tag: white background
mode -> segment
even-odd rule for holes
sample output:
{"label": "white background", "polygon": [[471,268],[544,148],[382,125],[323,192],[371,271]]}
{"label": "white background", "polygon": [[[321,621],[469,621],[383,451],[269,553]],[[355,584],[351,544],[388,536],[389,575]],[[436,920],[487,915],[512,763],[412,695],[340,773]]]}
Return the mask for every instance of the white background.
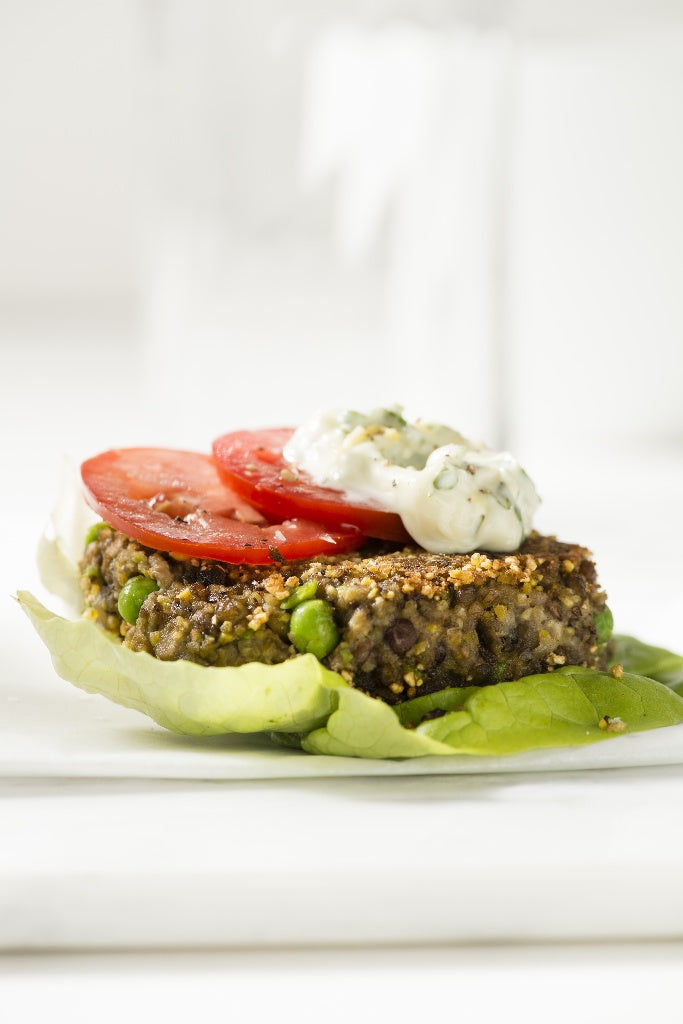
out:
{"label": "white background", "polygon": [[[679,505],[683,496],[683,132],[683,3],[490,3],[192,2],[188,0],[0,0],[0,390],[4,461],[7,592],[34,582],[33,548],[57,487],[63,454],[75,461],[105,447],[137,443],[206,448],[217,433],[241,426],[293,423],[319,406],[402,402],[414,413],[443,419],[474,437],[511,447],[528,467],[544,499],[539,527],[592,547],[620,629],[683,650]],[[442,987],[453,969],[510,983],[503,954],[470,950],[414,959],[419,978]],[[158,962],[129,960],[101,970],[75,958],[62,976],[104,985],[119,968],[138,987],[159,980]],[[613,989],[595,982],[596,961],[617,988],[626,984],[618,950],[569,952],[597,1000]],[[33,640],[15,608],[6,610],[6,666],[16,681]],[[565,985],[567,972],[547,953],[519,954],[515,962],[531,985]],[[679,947],[668,947],[661,959],[647,952],[645,968],[665,993]],[[286,961],[316,991],[331,969],[324,959]],[[53,969],[31,959],[14,963],[16,987],[43,969],[54,991]],[[194,961],[184,966],[216,987],[216,960]],[[351,956],[346,965],[358,984],[368,984],[364,966]],[[272,958],[248,963],[276,975],[281,966]],[[659,777],[651,776],[654,806],[664,806]],[[379,952],[370,959],[382,977],[391,960]]]}

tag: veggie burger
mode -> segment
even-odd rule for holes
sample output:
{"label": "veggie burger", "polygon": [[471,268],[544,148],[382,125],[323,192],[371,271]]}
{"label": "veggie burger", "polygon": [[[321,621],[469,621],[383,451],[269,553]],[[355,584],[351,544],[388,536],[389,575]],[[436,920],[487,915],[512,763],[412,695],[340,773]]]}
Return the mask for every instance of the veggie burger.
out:
{"label": "veggie burger", "polygon": [[[84,609],[77,624],[52,616],[28,594],[21,597],[64,676],[148,713],[167,727],[189,732],[265,731],[312,752],[381,756],[456,753],[509,753],[533,747],[589,742],[622,732],[683,721],[683,699],[669,686],[626,672],[616,660],[624,641],[612,639],[612,617],[588,550],[534,532],[532,522],[539,500],[532,482],[514,457],[471,442],[449,427],[422,421],[407,422],[399,407],[363,414],[347,410],[323,412],[299,428],[228,433],[214,441],[211,454],[148,448],[110,450],[87,460],[80,468],[86,500],[101,519],[89,528],[78,569]],[[85,629],[102,654],[84,649],[82,661],[96,669],[65,663],[66,629]],[[126,653],[124,674],[134,686],[108,683],[113,639]]]}

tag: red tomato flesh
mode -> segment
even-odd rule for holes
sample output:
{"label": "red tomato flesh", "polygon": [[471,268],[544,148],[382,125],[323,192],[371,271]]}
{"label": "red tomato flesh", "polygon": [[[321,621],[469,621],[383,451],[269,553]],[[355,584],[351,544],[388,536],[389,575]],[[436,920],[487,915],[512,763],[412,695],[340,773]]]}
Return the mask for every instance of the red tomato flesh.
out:
{"label": "red tomato flesh", "polygon": [[300,470],[295,470],[282,456],[282,450],[294,432],[290,427],[273,429],[227,433],[213,442],[213,454],[222,477],[238,494],[256,508],[270,516],[303,516],[336,528],[352,524],[368,537],[407,543],[412,543],[399,515],[380,508],[371,503],[349,501],[343,492],[317,485]]}
{"label": "red tomato flesh", "polygon": [[155,448],[132,448],[107,451],[84,462],[80,469],[88,503],[109,525],[149,547],[178,554],[209,558],[236,564],[262,564],[309,558],[325,553],[342,553],[360,546],[364,538],[355,526],[337,531],[299,517],[276,523],[268,522],[220,478],[213,460],[206,454]]}

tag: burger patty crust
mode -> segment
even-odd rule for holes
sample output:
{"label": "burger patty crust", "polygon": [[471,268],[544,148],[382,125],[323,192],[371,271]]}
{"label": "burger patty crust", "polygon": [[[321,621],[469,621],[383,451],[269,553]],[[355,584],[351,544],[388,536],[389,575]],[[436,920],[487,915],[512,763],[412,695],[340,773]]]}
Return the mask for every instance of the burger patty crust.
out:
{"label": "burger patty crust", "polygon": [[[341,640],[322,662],[356,687],[391,704],[452,686],[485,685],[552,670],[566,663],[604,669],[607,655],[597,639],[595,617],[604,608],[606,596],[597,583],[595,568],[587,549],[533,533],[516,553],[431,554],[414,547],[318,558],[274,566],[235,566],[206,559],[177,557],[145,547],[107,526],[87,546],[80,567],[87,615],[112,632],[120,634],[126,647],[166,660],[184,659],[206,665],[237,666],[250,662],[279,663],[298,654],[289,634],[291,612],[281,607],[295,588],[315,580],[315,597],[330,603]],[[134,626],[124,621],[117,608],[119,591],[132,576],[154,579],[158,589],[145,598]]]}

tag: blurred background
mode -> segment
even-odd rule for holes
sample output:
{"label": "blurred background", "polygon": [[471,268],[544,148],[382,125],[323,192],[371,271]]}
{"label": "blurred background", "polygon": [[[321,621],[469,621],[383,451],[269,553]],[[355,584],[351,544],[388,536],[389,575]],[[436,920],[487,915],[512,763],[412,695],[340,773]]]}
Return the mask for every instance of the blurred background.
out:
{"label": "blurred background", "polygon": [[207,449],[214,436],[234,427],[296,423],[319,407],[403,403],[410,413],[444,420],[472,437],[513,450],[527,466],[544,500],[538,527],[593,548],[620,627],[674,647],[682,615],[680,517],[683,488],[683,0],[510,0],[111,0],[0,0],[0,329],[5,476],[21,574],[9,587],[30,583],[26,560],[52,503],[64,455],[74,463],[102,448],[138,443]]}

